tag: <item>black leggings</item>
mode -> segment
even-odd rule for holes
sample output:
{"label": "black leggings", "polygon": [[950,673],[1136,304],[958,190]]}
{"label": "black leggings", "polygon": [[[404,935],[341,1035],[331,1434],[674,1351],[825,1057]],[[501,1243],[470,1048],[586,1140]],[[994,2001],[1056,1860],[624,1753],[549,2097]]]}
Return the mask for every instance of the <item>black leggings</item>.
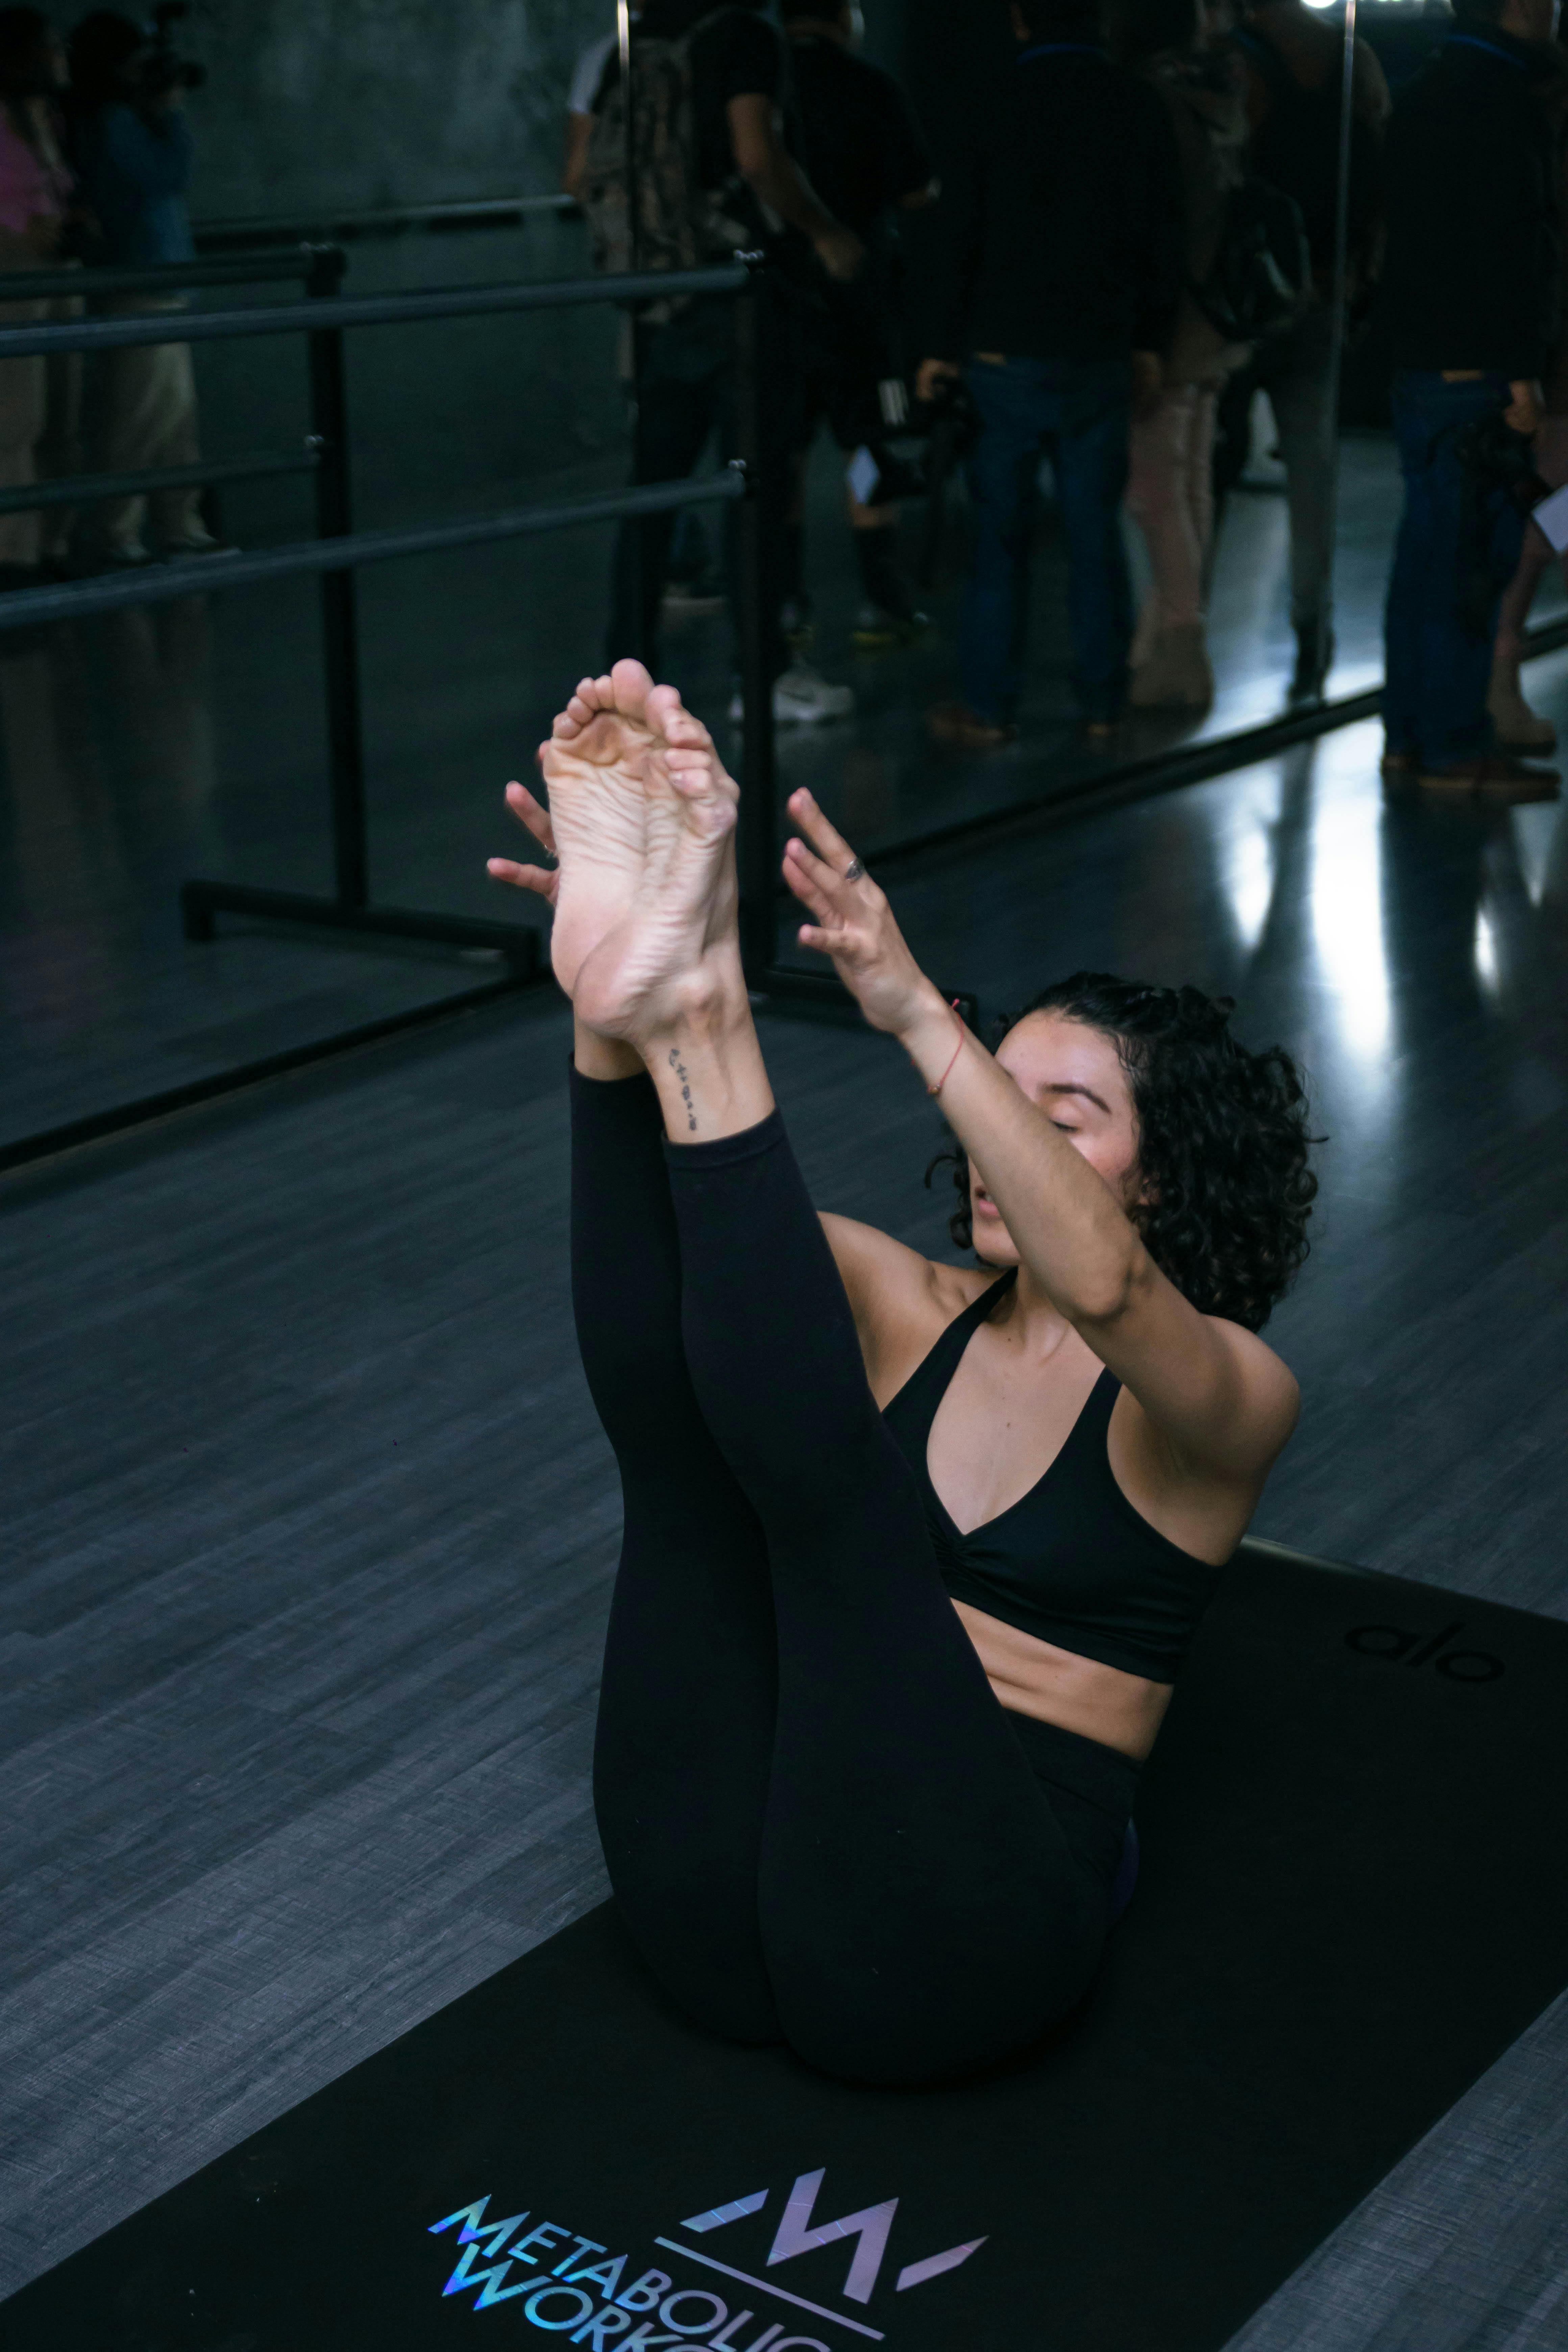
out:
{"label": "black leggings", "polygon": [[1074,2005],[1095,1971],[1136,1774],[1124,1756],[1000,1707],[941,1582],[915,1483],[868,1391],[847,1300],[778,1117],[712,1144],[667,1146],[651,1083],[590,1081],[573,1069],[573,1280],[576,1323],[590,1390],[622,1472],[626,1530],[606,1644],[595,1762],[595,1810],[616,1904],[647,1965],[676,2004],[712,2032],[744,2042],[783,2040],[830,2074],[885,2084],[968,2074],[1028,2043]]}

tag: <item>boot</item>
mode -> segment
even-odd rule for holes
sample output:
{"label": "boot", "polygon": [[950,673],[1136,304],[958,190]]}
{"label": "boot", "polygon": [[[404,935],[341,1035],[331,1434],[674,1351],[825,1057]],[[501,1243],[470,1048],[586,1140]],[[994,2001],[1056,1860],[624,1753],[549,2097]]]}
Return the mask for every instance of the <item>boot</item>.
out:
{"label": "boot", "polygon": [[1321,699],[1334,659],[1335,640],[1326,614],[1293,623],[1297,642],[1297,662],[1288,692],[1289,700],[1294,704]]}
{"label": "boot", "polygon": [[1131,707],[1144,710],[1165,709],[1202,713],[1212,704],[1215,688],[1202,624],[1191,624],[1160,631],[1149,658],[1133,671],[1129,696]]}
{"label": "boot", "polygon": [[1552,721],[1533,712],[1523,698],[1520,682],[1518,662],[1498,654],[1494,658],[1488,698],[1488,709],[1493,722],[1498,746],[1508,751],[1546,751],[1555,748],[1558,734]]}

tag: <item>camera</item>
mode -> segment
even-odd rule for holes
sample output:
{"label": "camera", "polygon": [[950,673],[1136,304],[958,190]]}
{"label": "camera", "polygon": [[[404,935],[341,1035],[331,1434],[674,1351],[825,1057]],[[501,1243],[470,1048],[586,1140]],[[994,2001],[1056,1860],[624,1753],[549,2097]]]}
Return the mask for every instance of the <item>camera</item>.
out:
{"label": "camera", "polygon": [[177,89],[192,90],[201,88],[206,80],[206,68],[179,56],[174,45],[173,27],[188,16],[188,0],[162,0],[152,13],[153,37],[136,64],[136,77],[140,93],[146,98],[159,99]]}

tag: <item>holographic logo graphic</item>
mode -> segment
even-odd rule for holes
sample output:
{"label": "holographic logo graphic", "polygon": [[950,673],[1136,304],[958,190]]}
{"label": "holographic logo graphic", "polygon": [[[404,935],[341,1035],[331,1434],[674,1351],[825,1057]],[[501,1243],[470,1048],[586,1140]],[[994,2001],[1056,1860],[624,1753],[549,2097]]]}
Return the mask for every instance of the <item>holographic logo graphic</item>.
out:
{"label": "holographic logo graphic", "polygon": [[[444,2297],[473,2291],[475,2312],[509,2301],[531,2326],[596,2352],[656,2352],[656,2347],[685,2346],[689,2352],[847,2352],[842,2342],[798,2332],[797,2312],[857,2338],[883,2342],[887,2332],[847,2312],[807,2298],[774,2279],[732,2266],[672,2235],[652,2239],[661,2254],[698,2267],[693,2282],[652,2264],[627,2281],[634,2257],[550,2221],[534,2221],[527,2210],[491,2221],[489,2194],[428,2225],[431,2235],[455,2230],[459,2257],[442,2291]],[[882,2274],[900,2200],[895,2196],[834,2221],[816,2219],[826,2170],[821,2168],[797,2177],[786,2196],[763,2268],[771,2273],[797,2256],[839,2243],[852,2247],[842,2299],[865,2310]],[[963,2264],[986,2242],[981,2237],[903,2264],[893,2276],[894,2292],[905,2293]],[[764,2211],[773,2192],[764,2188],[689,2218],[675,2227],[700,2238]],[[784,2317],[773,2319],[748,2305],[731,2309],[737,2285],[784,2308]],[[726,2281],[726,2295],[706,2283],[713,2275]]]}

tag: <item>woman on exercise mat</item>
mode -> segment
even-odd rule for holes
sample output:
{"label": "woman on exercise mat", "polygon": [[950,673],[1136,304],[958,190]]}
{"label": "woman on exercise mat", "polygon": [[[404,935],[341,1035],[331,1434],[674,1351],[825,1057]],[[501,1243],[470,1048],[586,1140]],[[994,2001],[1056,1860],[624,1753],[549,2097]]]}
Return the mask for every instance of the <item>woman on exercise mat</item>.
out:
{"label": "woman on exercise mat", "polygon": [[900,1041],[950,1122],[981,1269],[934,1263],[864,1224],[813,1213],[772,1095],[741,971],[733,848],[738,794],[701,724],[630,661],[576,689],[541,754],[550,811],[515,782],[507,799],[558,869],[490,860],[490,871],[553,902],[552,966],[573,1003],[573,1277],[576,1323],[590,1389],[621,1469],[626,1526],[605,1660],[594,1779],[597,1816],[618,1907],[653,1974],[687,2014],[727,2038],[785,2042],[832,2075],[888,2085],[958,2077],[1026,2046],[1084,1994],[1106,1937],[1140,1762],[1152,1748],[1182,1654],[1297,1418],[1296,1382],[1255,1331],[1301,1262],[1310,1195],[1301,1087],[1284,1053],[1247,1054],[1207,998],[1084,975],[1045,992],[991,1055],[917,968],[882,894],[805,792],[794,794],[785,878],[811,915],[800,942],[828,956],[871,1024]]}

